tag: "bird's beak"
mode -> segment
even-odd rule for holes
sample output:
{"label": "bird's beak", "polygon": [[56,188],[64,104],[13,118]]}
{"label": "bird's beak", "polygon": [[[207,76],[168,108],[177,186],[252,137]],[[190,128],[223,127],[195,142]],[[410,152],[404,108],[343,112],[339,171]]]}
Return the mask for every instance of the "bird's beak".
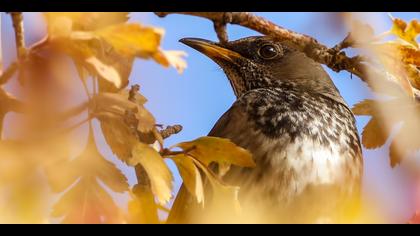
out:
{"label": "bird's beak", "polygon": [[178,41],[185,44],[195,49],[204,54],[210,58],[214,60],[222,60],[232,62],[236,59],[240,58],[241,56],[240,54],[236,52],[223,47],[216,43],[208,40],[196,38],[184,38]]}

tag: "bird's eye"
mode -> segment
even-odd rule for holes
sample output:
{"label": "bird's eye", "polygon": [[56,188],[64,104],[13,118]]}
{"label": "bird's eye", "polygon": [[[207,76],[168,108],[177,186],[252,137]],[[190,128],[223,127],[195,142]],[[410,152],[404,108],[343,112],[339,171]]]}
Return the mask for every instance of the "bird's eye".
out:
{"label": "bird's eye", "polygon": [[259,56],[264,59],[271,59],[277,56],[278,55],[278,51],[275,46],[271,45],[265,45],[261,47],[258,52]]}

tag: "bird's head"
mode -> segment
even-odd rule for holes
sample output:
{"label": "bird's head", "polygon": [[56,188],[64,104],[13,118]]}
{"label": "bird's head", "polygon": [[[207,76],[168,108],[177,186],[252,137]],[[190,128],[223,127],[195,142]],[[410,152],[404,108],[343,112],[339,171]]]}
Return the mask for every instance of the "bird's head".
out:
{"label": "bird's head", "polygon": [[342,103],[342,99],[333,83],[328,75],[321,66],[303,53],[297,50],[292,43],[285,41],[280,42],[275,40],[268,36],[253,36],[221,44],[206,40],[197,38],[184,38],[179,41],[199,51],[207,56],[217,63],[223,69],[227,76],[237,97],[241,96],[245,92],[252,89],[268,87],[273,87],[287,83],[301,88],[306,91],[320,93],[341,101]]}

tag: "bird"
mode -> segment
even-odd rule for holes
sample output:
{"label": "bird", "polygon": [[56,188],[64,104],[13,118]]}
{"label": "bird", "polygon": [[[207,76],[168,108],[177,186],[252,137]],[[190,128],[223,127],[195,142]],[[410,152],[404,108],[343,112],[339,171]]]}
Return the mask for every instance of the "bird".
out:
{"label": "bird", "polygon": [[[261,223],[342,223],[348,220],[347,215],[355,209],[359,210],[363,171],[363,163],[362,152],[354,115],[330,77],[321,65],[301,52],[292,41],[278,40],[268,36],[253,36],[221,43],[197,38],[184,38],[179,41],[200,52],[218,64],[225,73],[237,99],[215,124],[207,136],[226,138],[250,152],[256,164],[256,168],[233,167],[222,177],[225,182],[240,187],[239,198],[241,204],[250,206],[249,215],[257,210],[267,217]],[[174,223],[182,223],[195,222],[191,217],[186,221],[179,220],[186,216],[194,203],[187,191],[182,187],[173,205],[179,215],[170,215],[168,221]]]}

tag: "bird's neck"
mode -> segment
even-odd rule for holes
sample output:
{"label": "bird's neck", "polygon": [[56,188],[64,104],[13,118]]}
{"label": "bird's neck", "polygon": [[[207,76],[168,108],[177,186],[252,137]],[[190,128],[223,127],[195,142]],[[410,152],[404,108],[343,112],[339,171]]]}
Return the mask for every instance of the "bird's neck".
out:
{"label": "bird's neck", "polygon": [[268,77],[264,77],[249,79],[251,78],[246,79],[240,78],[233,84],[231,80],[231,84],[237,97],[238,98],[247,92],[257,89],[279,89],[286,92],[308,93],[325,97],[342,104],[347,107],[347,105],[341,96],[339,92],[333,84],[332,81],[327,81],[330,83],[323,83],[312,78],[306,79],[301,78],[289,79],[275,79]]}
{"label": "bird's neck", "polygon": [[232,84],[234,88],[236,96],[239,97],[243,94],[249,91],[257,89],[282,89],[283,91],[287,91],[306,90],[303,85],[300,84],[294,81],[280,80],[274,80],[267,77],[262,77],[264,78],[242,80],[239,87]]}

